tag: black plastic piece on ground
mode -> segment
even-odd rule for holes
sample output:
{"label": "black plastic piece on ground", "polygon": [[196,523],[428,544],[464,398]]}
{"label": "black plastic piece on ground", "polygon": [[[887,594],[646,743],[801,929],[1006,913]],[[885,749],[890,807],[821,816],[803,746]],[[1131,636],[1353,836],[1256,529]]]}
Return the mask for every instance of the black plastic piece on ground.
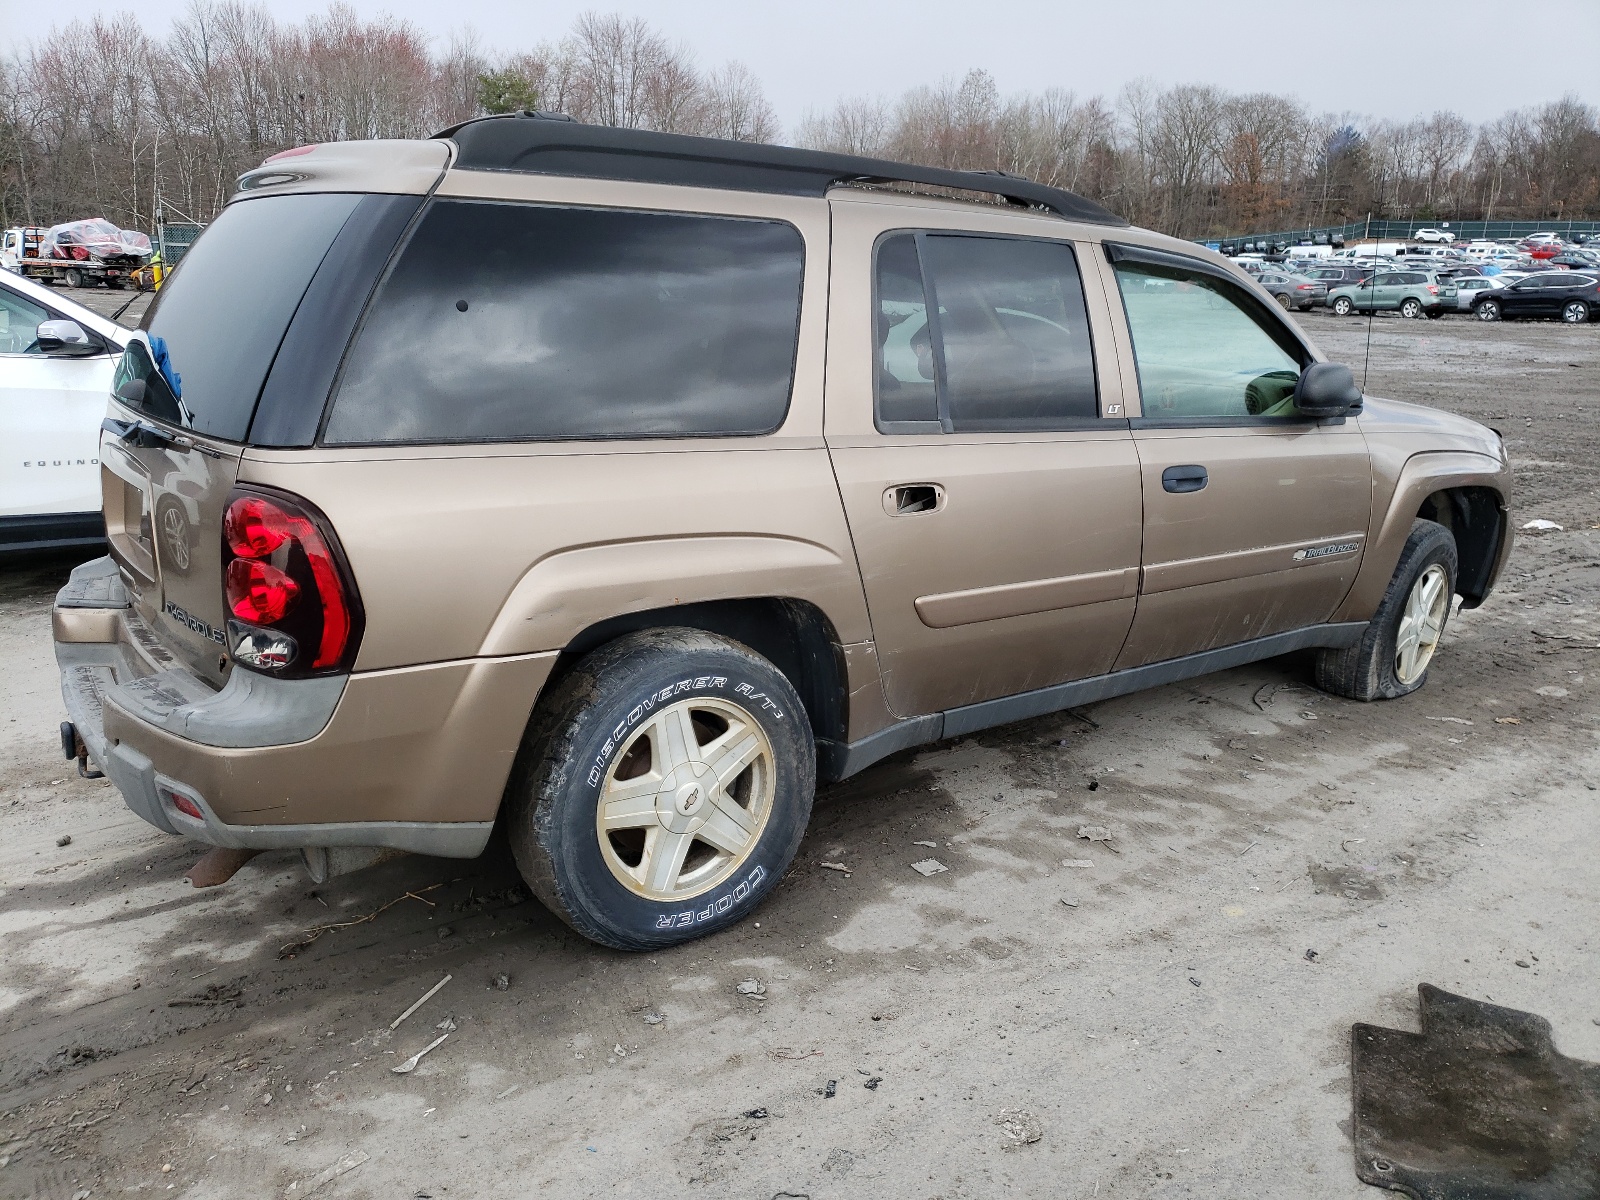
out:
{"label": "black plastic piece on ground", "polygon": [[456,169],[512,171],[822,197],[833,186],[854,183],[909,183],[998,195],[1018,205],[1043,208],[1070,220],[1123,227],[1128,223],[1092,201],[1069,192],[998,172],[952,170],[814,150],[592,125],[552,119],[540,114],[518,114],[481,118],[456,125],[434,136],[457,144]]}
{"label": "black plastic piece on ground", "polygon": [[1363,1182],[1426,1200],[1586,1200],[1600,1195],[1600,1065],[1569,1058],[1554,1049],[1549,1021],[1534,1014],[1473,1000],[1420,984],[1421,1035],[1359,1023],[1352,1028],[1353,1111],[1356,1173]]}

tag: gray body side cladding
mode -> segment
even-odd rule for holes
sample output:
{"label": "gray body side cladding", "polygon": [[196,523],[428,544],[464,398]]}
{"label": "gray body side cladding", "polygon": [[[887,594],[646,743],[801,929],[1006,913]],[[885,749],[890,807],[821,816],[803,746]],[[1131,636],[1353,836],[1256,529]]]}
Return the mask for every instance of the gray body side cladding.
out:
{"label": "gray body side cladding", "polygon": [[848,744],[825,739],[818,739],[818,776],[831,781],[844,779],[900,750],[974,732],[1238,666],[1311,647],[1346,647],[1358,641],[1368,626],[1366,622],[1350,622],[1307,627],[1169,660],[903,720],[862,740]]}

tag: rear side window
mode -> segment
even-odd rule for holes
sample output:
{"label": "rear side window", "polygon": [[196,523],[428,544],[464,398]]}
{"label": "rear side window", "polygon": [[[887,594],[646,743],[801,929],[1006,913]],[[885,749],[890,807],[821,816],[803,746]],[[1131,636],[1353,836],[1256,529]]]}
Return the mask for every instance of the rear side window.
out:
{"label": "rear side window", "polygon": [[907,233],[882,238],[877,251],[877,425],[887,432],[1048,431],[1099,418],[1095,369],[1081,281],[1073,248],[1060,242],[987,236]]}
{"label": "rear side window", "polygon": [[[333,240],[362,199],[361,195],[330,193],[255,198],[230,204],[199,238],[161,290],[141,326],[154,338],[164,339],[184,423],[201,433],[231,441],[244,441],[260,390],[294,312]],[[148,372],[145,363],[129,368],[140,378]],[[168,412],[146,410],[158,419],[174,419]]]}
{"label": "rear side window", "polygon": [[331,444],[424,443],[764,434],[779,428],[788,409],[797,339],[804,247],[795,227],[776,221],[441,199],[432,204],[373,303],[350,355],[322,440]]}

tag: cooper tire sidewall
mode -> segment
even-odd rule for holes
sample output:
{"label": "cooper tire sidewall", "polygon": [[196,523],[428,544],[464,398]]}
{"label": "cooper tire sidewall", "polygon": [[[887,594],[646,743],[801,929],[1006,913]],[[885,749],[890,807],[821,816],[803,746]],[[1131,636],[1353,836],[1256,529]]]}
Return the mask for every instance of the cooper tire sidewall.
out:
{"label": "cooper tire sidewall", "polygon": [[1444,566],[1449,585],[1445,615],[1440,630],[1441,644],[1454,606],[1455,589],[1458,579],[1458,555],[1453,539],[1443,527],[1430,522],[1426,540],[1413,542],[1408,548],[1405,574],[1396,578],[1393,590],[1385,599],[1378,639],[1378,682],[1380,694],[1386,698],[1397,698],[1420,689],[1426,683],[1432,668],[1432,660],[1417,678],[1408,684],[1400,681],[1396,672],[1395,663],[1399,626],[1408,599],[1418,579],[1432,565],[1436,563]]}
{"label": "cooper tire sidewall", "polygon": [[[532,834],[543,851],[558,913],[584,935],[618,948],[643,950],[667,946],[724,928],[751,914],[784,873],[797,850],[808,820],[815,786],[814,742],[809,720],[791,686],[774,668],[751,670],[761,660],[739,646],[744,655],[712,649],[678,655],[638,672],[622,686],[611,688],[602,679],[599,695],[570,721],[562,752],[534,774]],[[663,707],[698,697],[714,698],[738,704],[762,727],[773,749],[774,787],[772,810],[753,851],[731,875],[696,897],[666,902],[647,899],[623,885],[606,862],[596,829],[596,814],[602,789],[619,751],[638,727]],[[512,830],[519,863],[532,882],[518,833]]]}

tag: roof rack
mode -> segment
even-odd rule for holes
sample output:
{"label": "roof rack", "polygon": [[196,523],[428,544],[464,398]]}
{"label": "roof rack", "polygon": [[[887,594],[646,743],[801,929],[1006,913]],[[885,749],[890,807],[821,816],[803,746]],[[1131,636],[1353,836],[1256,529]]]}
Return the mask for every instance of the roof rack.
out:
{"label": "roof rack", "polygon": [[1000,172],[950,170],[857,156],[778,146],[584,124],[560,114],[529,112],[473,119],[439,132],[435,138],[452,140],[458,149],[455,165],[466,169],[512,171],[822,197],[833,185],[907,183],[997,195],[1016,205],[1042,208],[1074,221],[1120,226],[1128,223],[1095,203],[1073,193]]}

